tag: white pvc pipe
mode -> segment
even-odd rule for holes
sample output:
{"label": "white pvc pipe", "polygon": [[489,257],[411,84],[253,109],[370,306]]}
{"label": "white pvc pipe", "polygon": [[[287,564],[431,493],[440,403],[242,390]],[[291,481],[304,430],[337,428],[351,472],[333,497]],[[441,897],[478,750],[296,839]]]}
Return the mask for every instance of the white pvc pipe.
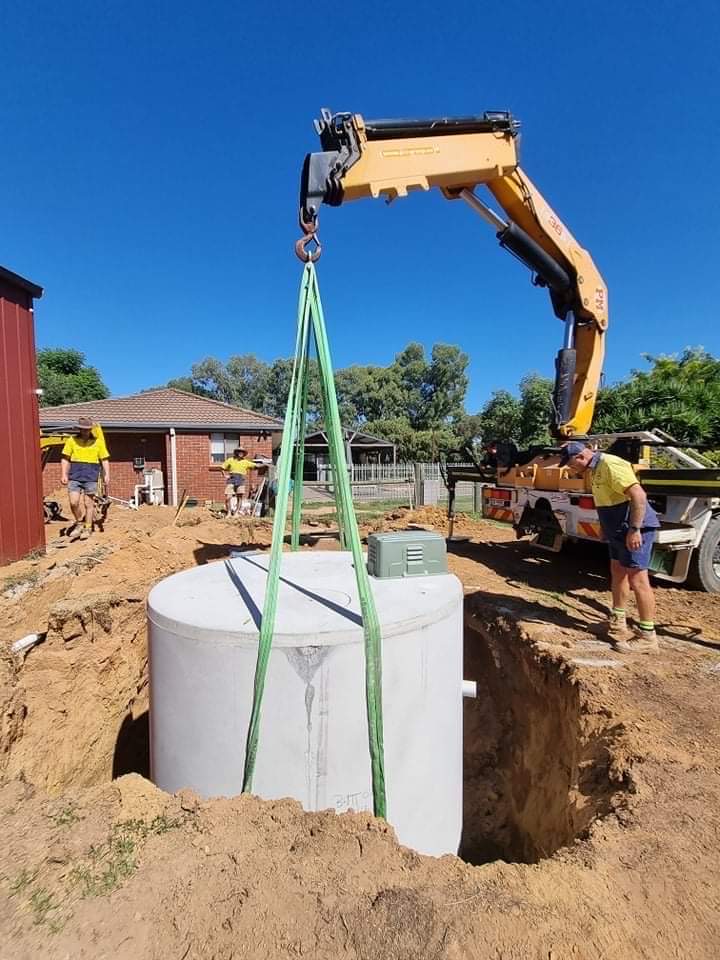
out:
{"label": "white pvc pipe", "polygon": [[177,465],[176,438],[176,432],[174,427],[170,427],[171,470],[172,474],[171,497],[171,506],[178,506],[178,500]]}
{"label": "white pvc pipe", "polygon": [[25,651],[39,642],[44,636],[43,634],[31,633],[16,641],[11,646],[11,653],[19,653]]}
{"label": "white pvc pipe", "polygon": [[476,681],[466,680],[462,680],[462,694],[463,698],[477,698],[477,685]]}

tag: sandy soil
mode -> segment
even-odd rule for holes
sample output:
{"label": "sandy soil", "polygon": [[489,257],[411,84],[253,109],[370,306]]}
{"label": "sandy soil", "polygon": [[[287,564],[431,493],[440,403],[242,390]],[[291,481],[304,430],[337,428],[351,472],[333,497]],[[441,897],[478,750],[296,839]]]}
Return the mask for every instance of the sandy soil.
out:
{"label": "sandy soil", "polygon": [[[720,868],[716,854],[720,830],[720,598],[659,586],[660,655],[624,659],[590,631],[609,603],[603,552],[578,547],[558,557],[539,553],[501,526],[460,518],[449,561],[466,591],[466,677],[478,681],[479,698],[465,704],[465,820],[462,856],[432,859],[398,846],[390,827],[366,814],[304,813],[294,801],[263,802],[252,796],[203,802],[188,793],[168,797],[137,774],[147,771],[147,671],[143,601],[151,584],[174,570],[224,557],[236,545],[268,546],[271,528],[263,521],[216,521],[201,511],[187,511],[175,528],[169,508],[145,509],[136,514],[114,509],[102,535],[2,569],[0,576],[0,861],[0,958],[227,958],[238,957],[399,958],[716,958],[720,933]],[[425,510],[413,515],[401,510],[374,527],[445,526],[441,511]],[[11,641],[36,630],[46,638],[24,657],[8,653]],[[325,529],[307,527],[307,548],[336,549]]]}

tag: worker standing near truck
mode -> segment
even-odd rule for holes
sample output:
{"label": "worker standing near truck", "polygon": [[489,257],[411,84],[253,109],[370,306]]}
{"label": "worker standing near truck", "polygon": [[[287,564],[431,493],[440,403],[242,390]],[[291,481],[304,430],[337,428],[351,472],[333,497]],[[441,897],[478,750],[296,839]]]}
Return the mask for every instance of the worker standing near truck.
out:
{"label": "worker standing near truck", "polygon": [[105,487],[105,494],[108,490],[110,477],[109,454],[103,436],[93,434],[93,421],[87,417],[80,417],[77,424],[78,435],[69,437],[63,447],[61,454],[61,484],[67,485],[70,505],[75,521],[74,530],[71,539],[88,539],[92,531],[94,515],[94,504],[101,468]]}
{"label": "worker standing near truck", "polygon": [[[617,650],[628,653],[657,651],[658,644],[655,628],[655,600],[648,573],[652,548],[660,523],[630,464],[618,456],[595,451],[580,441],[572,441],[563,446],[560,462],[580,474],[592,471],[592,492],[600,524],[609,548],[611,569],[612,609],[606,629]],[[628,629],[626,609],[630,591],[634,592],[639,614],[638,626],[633,630]]]}
{"label": "worker standing near truck", "polygon": [[234,448],[233,455],[223,463],[223,470],[226,481],[225,492],[226,508],[228,517],[232,515],[232,497],[236,497],[236,513],[241,513],[243,499],[246,493],[247,477],[248,473],[255,465],[253,461],[246,458],[247,450],[242,447]]}

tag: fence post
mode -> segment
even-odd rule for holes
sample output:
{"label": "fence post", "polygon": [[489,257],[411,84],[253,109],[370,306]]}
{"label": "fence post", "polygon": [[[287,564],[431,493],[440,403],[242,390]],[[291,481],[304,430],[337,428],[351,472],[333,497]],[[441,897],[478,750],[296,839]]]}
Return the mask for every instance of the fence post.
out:
{"label": "fence post", "polygon": [[479,483],[473,483],[473,512],[477,514],[482,514],[482,496],[483,484]]}
{"label": "fence post", "polygon": [[416,508],[424,506],[424,494],[423,471],[422,464],[418,462],[413,463],[414,475],[415,497]]}

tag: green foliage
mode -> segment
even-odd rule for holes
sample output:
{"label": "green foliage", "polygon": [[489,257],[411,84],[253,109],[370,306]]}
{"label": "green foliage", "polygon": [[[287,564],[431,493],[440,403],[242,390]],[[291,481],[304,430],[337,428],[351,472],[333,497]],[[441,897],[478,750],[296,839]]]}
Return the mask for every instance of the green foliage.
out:
{"label": "green foliage", "polygon": [[39,350],[37,357],[38,380],[43,393],[40,399],[41,406],[55,406],[63,404],[103,399],[110,395],[96,368],[86,365],[84,353],[73,349],[48,349]]}
{"label": "green foliage", "polygon": [[50,814],[50,818],[57,827],[66,826],[70,826],[82,819],[79,814],[77,809],[74,803],[70,802],[61,808]]}
{"label": "green foliage", "polygon": [[408,461],[435,461],[457,450],[460,444],[451,424],[442,424],[423,430],[414,429],[408,418],[399,417],[368,422],[363,425],[363,430],[373,436],[388,440],[396,444],[398,449],[398,459]]}
{"label": "green foliage", "polygon": [[[700,348],[688,348],[679,356],[645,356],[651,367],[647,371],[634,370],[627,380],[600,390],[592,429],[596,434],[660,428],[682,443],[720,447],[720,360]],[[530,373],[520,381],[518,397],[505,390],[496,391],[478,415],[479,433],[484,442],[512,440],[520,447],[551,442],[548,426],[552,419],[552,380]]]}
{"label": "green foliage", "polygon": [[30,904],[33,915],[33,921],[34,925],[41,925],[47,922],[51,913],[57,910],[59,905],[54,896],[44,888],[41,887],[34,890],[30,898]]}
{"label": "green foliage", "polygon": [[480,434],[484,442],[489,443],[495,441],[512,441],[517,442],[519,439],[522,417],[520,400],[506,390],[495,390],[479,414]]}
{"label": "green foliage", "polygon": [[[456,346],[436,343],[428,359],[421,344],[411,342],[388,366],[356,365],[336,371],[335,380],[342,423],[397,443],[399,459],[432,459],[459,446],[459,437],[453,426],[465,417],[464,400],[468,382],[466,372],[469,357]],[[224,362],[210,357],[193,365],[190,376],[171,381],[168,385],[282,418],[285,412],[292,371],[292,360],[280,358],[268,364],[252,355],[237,355]],[[308,395],[308,416],[310,427],[322,427],[322,406],[316,360],[311,360]]]}
{"label": "green foliage", "polygon": [[660,428],[680,442],[720,446],[720,361],[701,348],[686,348],[680,356],[645,356],[652,368],[647,371],[634,370],[627,381],[612,385],[600,391],[593,428],[594,432],[612,432]]}
{"label": "green foliage", "polygon": [[530,373],[520,381],[518,398],[506,390],[495,391],[478,416],[479,431],[484,443],[513,441],[521,448],[536,444],[543,445],[550,442],[549,425],[552,419],[552,399],[553,381],[536,373]]}
{"label": "green foliage", "polygon": [[37,871],[31,871],[26,868],[23,868],[10,885],[10,889],[11,895],[13,895],[21,893],[33,883],[37,875]]}
{"label": "green foliage", "polygon": [[78,886],[82,897],[95,897],[109,894],[135,871],[137,864],[137,857],[143,843],[149,836],[161,834],[178,827],[184,822],[182,818],[172,819],[160,814],[149,823],[138,819],[125,821],[116,824],[107,840],[100,845],[91,847],[85,862],[74,868],[69,877],[71,883]]}
{"label": "green foliage", "polygon": [[551,440],[549,426],[553,418],[552,395],[554,385],[552,380],[541,376],[536,373],[532,373],[525,376],[520,383],[520,401],[521,415],[519,437],[519,445],[524,448],[534,444],[543,445],[549,444]]}

